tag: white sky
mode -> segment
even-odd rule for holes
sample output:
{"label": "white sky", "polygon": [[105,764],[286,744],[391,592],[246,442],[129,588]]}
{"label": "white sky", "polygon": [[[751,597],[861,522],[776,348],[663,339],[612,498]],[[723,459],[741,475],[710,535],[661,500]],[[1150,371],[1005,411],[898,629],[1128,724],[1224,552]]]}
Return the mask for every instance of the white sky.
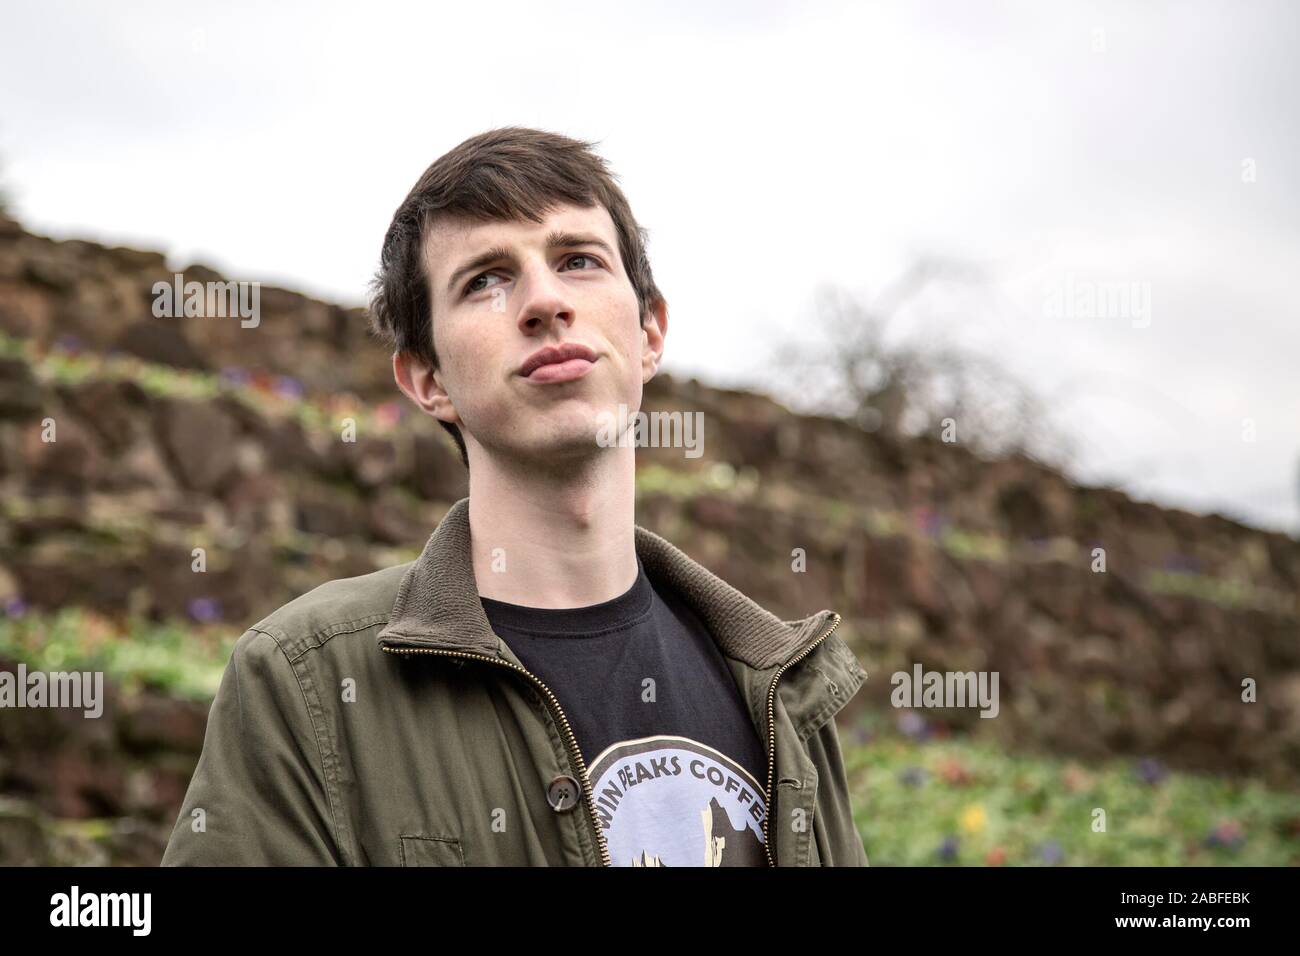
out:
{"label": "white sky", "polygon": [[[667,370],[720,383],[774,387],[773,343],[810,330],[813,289],[826,280],[870,295],[919,255],[945,254],[985,262],[997,280],[981,308],[931,308],[900,330],[954,339],[994,354],[1051,399],[1056,423],[1080,444],[1079,478],[1115,481],[1137,496],[1293,531],[1300,528],[1300,126],[1300,6],[1284,3],[763,3],[435,4],[51,3],[7,3],[0,45],[0,156],[4,182],[29,229],[167,250],[179,268],[197,259],[231,274],[360,305],[391,213],[427,164],[466,137],[496,125],[531,125],[599,141],[650,236],[652,263],[670,306]],[[1050,317],[1043,299],[1066,281],[1147,283],[1152,321],[1143,329],[1124,318]],[[1245,159],[1254,160],[1256,182],[1242,182]],[[1243,441],[1244,420],[1254,421],[1255,441]]]}

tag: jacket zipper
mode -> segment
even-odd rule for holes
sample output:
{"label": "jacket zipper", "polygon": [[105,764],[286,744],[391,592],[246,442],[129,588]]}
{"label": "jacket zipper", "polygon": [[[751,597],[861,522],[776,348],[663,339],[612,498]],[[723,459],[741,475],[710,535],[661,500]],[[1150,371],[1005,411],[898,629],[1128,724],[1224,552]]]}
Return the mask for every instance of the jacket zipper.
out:
{"label": "jacket zipper", "polygon": [[594,800],[585,763],[570,725],[556,697],[542,681],[526,669],[509,661],[484,655],[437,649],[384,646],[384,651],[401,655],[412,654],[429,654],[481,660],[507,667],[526,676],[542,691],[553,706],[553,712],[558,718],[566,737],[570,754],[579,770],[579,779],[598,844],[603,866],[612,866],[612,860],[594,808]]}
{"label": "jacket zipper", "polygon": [[833,632],[840,622],[841,616],[833,611],[834,617],[832,624],[819,638],[807,646],[796,656],[781,666],[774,676],[769,687],[767,703],[768,745],[767,792],[767,811],[763,822],[764,846],[769,866],[776,867],[776,863],[771,844],[769,822],[773,812],[773,796],[775,743],[774,710],[776,692],[778,683],[784,672],[807,656]]}

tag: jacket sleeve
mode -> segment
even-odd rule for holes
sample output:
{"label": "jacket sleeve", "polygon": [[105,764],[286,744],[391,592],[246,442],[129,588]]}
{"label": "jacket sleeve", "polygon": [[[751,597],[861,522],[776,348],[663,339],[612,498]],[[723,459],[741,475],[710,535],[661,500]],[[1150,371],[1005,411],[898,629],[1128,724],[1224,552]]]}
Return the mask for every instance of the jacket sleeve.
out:
{"label": "jacket sleeve", "polygon": [[818,767],[824,768],[818,782],[816,815],[820,815],[823,825],[817,833],[817,848],[822,866],[869,866],[868,858],[855,822],[844,763],[833,717],[808,739],[807,744],[810,756]]}
{"label": "jacket sleeve", "polygon": [[250,629],[238,639],[209,712],[202,751],[162,860],[162,866],[213,865],[248,866],[337,865],[342,862],[332,830],[332,816],[323,773],[321,755],[304,694],[291,663],[272,636]]}

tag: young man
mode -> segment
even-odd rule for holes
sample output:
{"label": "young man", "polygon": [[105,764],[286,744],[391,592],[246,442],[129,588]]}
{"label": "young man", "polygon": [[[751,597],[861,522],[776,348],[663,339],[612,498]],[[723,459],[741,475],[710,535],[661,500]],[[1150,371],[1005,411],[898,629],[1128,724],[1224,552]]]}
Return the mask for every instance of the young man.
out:
{"label": "young man", "polygon": [[202,753],[163,864],[519,865],[867,865],[853,818],[834,718],[867,676],[838,634],[833,611],[783,622],[635,521],[633,442],[598,440],[608,416],[634,412],[663,355],[668,315],[628,203],[590,144],[535,130],[505,127],[471,138],[429,166],[397,211],[386,237],[372,300],[373,325],[393,345],[396,384],[417,406],[451,433],[469,470],[469,496],[452,506],[415,563],[321,586],[270,615],[241,636],[213,706]]}

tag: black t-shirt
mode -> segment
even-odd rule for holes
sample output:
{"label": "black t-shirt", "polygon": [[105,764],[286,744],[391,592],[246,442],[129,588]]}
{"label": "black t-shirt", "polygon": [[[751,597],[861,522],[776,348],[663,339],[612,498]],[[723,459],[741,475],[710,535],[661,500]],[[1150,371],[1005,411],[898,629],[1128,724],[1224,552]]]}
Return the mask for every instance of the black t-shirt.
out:
{"label": "black t-shirt", "polygon": [[702,621],[672,590],[651,583],[638,556],[638,578],[623,595],[599,604],[569,609],[535,608],[480,598],[490,624],[522,663],[553,691],[568,719],[587,765],[597,811],[614,865],[716,866],[765,865],[762,828],[765,810],[766,751],[722,654]]}

